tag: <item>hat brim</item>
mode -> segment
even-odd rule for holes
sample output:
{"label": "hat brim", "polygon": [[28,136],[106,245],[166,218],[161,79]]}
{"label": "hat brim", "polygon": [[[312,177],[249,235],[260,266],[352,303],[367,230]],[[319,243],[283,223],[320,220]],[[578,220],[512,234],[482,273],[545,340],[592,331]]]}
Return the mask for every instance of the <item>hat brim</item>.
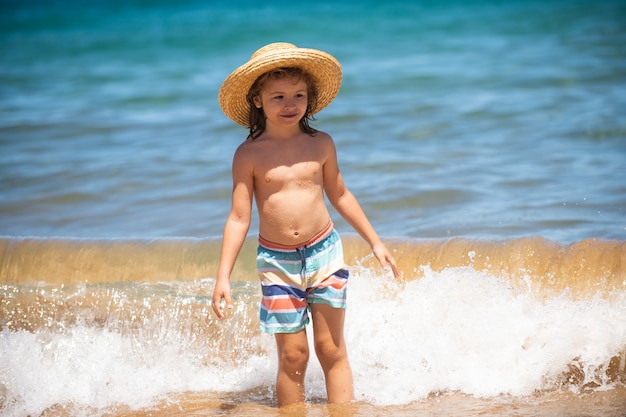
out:
{"label": "hat brim", "polygon": [[278,68],[296,67],[304,70],[314,78],[318,89],[318,98],[316,107],[311,109],[311,115],[319,112],[334,100],[340,88],[342,77],[341,65],[333,56],[323,51],[306,48],[299,48],[289,44],[278,44],[290,47],[271,48],[261,53],[255,53],[250,60],[235,70],[226,78],[219,91],[218,98],[220,106],[225,114],[236,123],[249,128],[249,118],[250,106],[246,99],[249,90],[258,77],[265,73]]}

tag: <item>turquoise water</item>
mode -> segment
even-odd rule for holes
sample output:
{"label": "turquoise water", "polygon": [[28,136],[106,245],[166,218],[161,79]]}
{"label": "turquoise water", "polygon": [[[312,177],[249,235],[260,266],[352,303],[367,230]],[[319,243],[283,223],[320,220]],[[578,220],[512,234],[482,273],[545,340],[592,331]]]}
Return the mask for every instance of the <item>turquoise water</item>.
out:
{"label": "turquoise water", "polygon": [[[290,2],[150,1],[2,1],[0,17],[0,235],[19,236],[124,237],[219,236],[230,205],[230,165],[232,154],[247,133],[224,116],[217,104],[217,91],[224,78],[262,45],[278,40],[329,51],[344,67],[344,81],[338,98],[317,117],[316,126],[334,136],[344,177],[381,235],[435,238],[461,236],[499,239],[538,235],[564,243],[592,237],[625,240],[626,231],[626,4],[618,1],[581,1],[313,2],[301,5]],[[335,216],[340,232],[350,228]]]}

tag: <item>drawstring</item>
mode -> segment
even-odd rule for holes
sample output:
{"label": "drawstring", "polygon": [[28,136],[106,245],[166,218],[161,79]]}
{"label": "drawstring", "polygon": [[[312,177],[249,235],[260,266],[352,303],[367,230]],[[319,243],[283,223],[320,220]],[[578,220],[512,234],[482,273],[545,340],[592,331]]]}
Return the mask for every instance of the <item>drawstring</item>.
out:
{"label": "drawstring", "polygon": [[302,264],[300,272],[301,278],[305,279],[306,273],[306,245],[303,246],[296,249],[300,256]]}

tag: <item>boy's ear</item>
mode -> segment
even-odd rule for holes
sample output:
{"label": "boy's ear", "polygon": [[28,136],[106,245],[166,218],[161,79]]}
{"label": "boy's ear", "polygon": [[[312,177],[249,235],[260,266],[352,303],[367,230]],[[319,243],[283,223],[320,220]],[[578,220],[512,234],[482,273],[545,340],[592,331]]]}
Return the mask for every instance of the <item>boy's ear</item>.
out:
{"label": "boy's ear", "polygon": [[253,101],[256,107],[260,109],[261,107],[262,109],[262,103],[259,96],[258,95],[254,97],[253,96]]}

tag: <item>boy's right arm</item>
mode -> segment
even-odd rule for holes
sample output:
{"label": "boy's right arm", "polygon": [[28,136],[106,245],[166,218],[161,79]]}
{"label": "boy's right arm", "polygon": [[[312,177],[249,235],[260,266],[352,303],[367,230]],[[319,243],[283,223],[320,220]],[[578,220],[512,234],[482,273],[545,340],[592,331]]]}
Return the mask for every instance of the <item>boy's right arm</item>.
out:
{"label": "boy's right arm", "polygon": [[230,278],[236,259],[247,236],[251,219],[253,191],[253,175],[252,166],[245,156],[240,147],[234,156],[232,169],[233,178],[232,206],[224,228],[221,253],[216,282],[212,299],[212,307],[218,318],[223,319],[224,314],[221,304],[223,298],[228,308],[232,308],[230,284]]}

